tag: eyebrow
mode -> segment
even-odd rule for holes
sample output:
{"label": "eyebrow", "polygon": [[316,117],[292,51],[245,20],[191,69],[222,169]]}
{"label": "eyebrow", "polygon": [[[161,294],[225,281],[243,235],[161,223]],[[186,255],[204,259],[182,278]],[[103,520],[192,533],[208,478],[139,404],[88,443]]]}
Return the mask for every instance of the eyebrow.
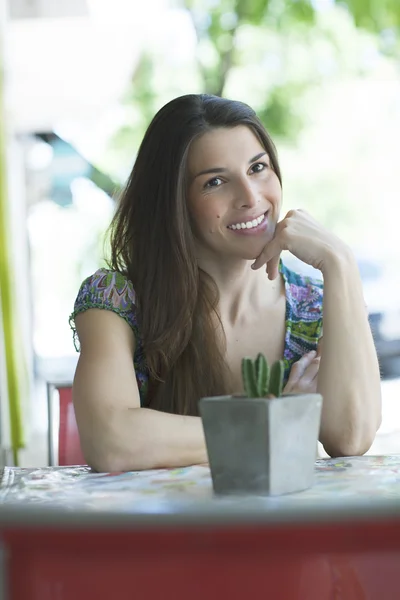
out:
{"label": "eyebrow", "polygon": [[[217,174],[222,173],[227,171],[227,169],[225,168],[219,167],[215,167],[213,168],[212,168],[201,171],[194,176],[194,179],[202,175],[209,174]],[[265,150],[255,156],[249,160],[249,165],[254,162],[258,160],[262,157],[268,154]]]}

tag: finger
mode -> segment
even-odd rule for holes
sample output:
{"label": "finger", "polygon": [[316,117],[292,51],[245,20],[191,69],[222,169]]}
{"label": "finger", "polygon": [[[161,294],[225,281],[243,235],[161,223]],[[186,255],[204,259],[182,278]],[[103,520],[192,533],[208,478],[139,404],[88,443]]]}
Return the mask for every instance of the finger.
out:
{"label": "finger", "polygon": [[306,369],[314,359],[316,357],[316,353],[314,350],[305,354],[296,362],[292,365],[289,376],[287,384],[290,385],[295,385],[303,375]]}
{"label": "finger", "polygon": [[274,257],[280,255],[282,248],[281,250],[279,242],[275,237],[270,243],[266,245],[260,255],[256,259],[254,263],[250,266],[254,271],[260,268]]}
{"label": "finger", "polygon": [[320,365],[320,357],[316,356],[305,370],[303,375],[301,379],[305,384],[309,384],[310,383],[315,379],[318,374]]}
{"label": "finger", "polygon": [[279,266],[280,258],[280,254],[271,259],[271,260],[267,262],[267,266],[266,268],[269,280],[273,280],[277,278],[279,274]]}
{"label": "finger", "polygon": [[318,384],[318,378],[317,376],[311,381],[306,383],[302,378],[294,385],[290,386],[286,386],[283,391],[282,395],[305,394],[316,393]]}

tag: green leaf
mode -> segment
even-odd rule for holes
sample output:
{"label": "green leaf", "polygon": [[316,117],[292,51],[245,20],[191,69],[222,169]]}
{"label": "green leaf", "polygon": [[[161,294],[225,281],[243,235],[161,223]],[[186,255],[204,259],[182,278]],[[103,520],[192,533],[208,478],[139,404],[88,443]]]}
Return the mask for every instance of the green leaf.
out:
{"label": "green leaf", "polygon": [[361,27],[376,32],[381,32],[388,29],[400,27],[400,4],[399,0],[336,0],[336,4],[340,6],[344,6],[352,16],[357,27]]}
{"label": "green leaf", "polygon": [[258,393],[257,386],[254,363],[252,359],[246,357],[242,359],[242,373],[244,389],[247,397],[252,398],[259,397]]}

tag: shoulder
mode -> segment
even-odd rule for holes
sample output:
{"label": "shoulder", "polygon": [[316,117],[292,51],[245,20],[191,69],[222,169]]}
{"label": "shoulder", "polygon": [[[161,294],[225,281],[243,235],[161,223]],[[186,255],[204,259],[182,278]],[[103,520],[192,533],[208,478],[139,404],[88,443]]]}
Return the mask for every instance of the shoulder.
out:
{"label": "shoulder", "polygon": [[75,319],[77,315],[90,309],[102,309],[114,312],[123,318],[136,333],[137,322],[136,319],[136,298],[132,283],[126,276],[119,272],[110,270],[105,268],[101,268],[83,281],[80,287],[75,301],[74,308],[69,320],[75,335]]}
{"label": "shoulder", "polygon": [[132,283],[127,277],[119,272],[110,270],[105,268],[100,268],[94,274],[85,279],[81,285],[75,303],[75,309],[83,303],[88,304],[101,305],[105,305],[123,310],[131,308],[135,303],[136,298]]}

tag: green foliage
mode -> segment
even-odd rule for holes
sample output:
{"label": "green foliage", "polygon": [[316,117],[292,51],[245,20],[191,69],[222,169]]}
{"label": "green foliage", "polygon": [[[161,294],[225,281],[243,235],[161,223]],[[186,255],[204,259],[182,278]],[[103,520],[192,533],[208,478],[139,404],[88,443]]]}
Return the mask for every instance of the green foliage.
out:
{"label": "green foliage", "polygon": [[118,129],[112,138],[109,145],[109,151],[115,154],[115,162],[122,161],[128,157],[130,158],[129,163],[131,164],[139,146],[144,132],[158,108],[157,102],[158,98],[154,83],[154,66],[152,56],[148,53],[144,53],[132,75],[131,83],[125,95],[122,100],[122,105],[124,106],[129,117],[124,125]]}
{"label": "green foliage", "polygon": [[[302,32],[302,44],[307,46],[307,39],[316,25],[319,11],[318,4],[312,0],[222,0],[218,2],[211,0],[181,0],[177,4],[185,7],[191,16],[198,40],[197,61],[203,84],[202,91],[217,95],[224,95],[228,81],[236,67],[240,67],[243,59],[239,44],[241,33],[246,29],[265,30],[265,42],[271,35],[278,35],[289,44]],[[257,106],[257,112],[272,135],[288,139],[295,140],[302,131],[304,124],[302,115],[293,108],[301,101],[310,85],[318,84],[318,70],[314,74],[314,81],[305,80],[301,82],[285,77],[272,82],[266,89],[267,93],[261,106]],[[400,27],[400,0],[334,0],[334,4],[348,11],[353,18],[356,25],[377,32],[383,32],[381,43],[382,48],[393,49],[393,40],[390,32]],[[255,56],[261,63],[263,56],[273,58],[275,53],[268,50],[268,42],[260,52],[255,51]]]}
{"label": "green foliage", "polygon": [[378,34],[380,43],[380,50],[385,54],[399,57],[400,53],[400,44],[399,40],[400,26],[400,0],[336,0],[336,4],[347,9],[353,18],[356,26]]}
{"label": "green foliage", "polygon": [[305,85],[284,84],[276,86],[266,98],[264,106],[257,111],[258,116],[272,137],[289,138],[296,138],[303,126],[303,122],[300,116],[295,111],[293,99],[299,97],[305,90]]}
{"label": "green foliage", "polygon": [[[257,28],[268,24],[276,31],[286,32],[298,23],[310,25],[315,21],[315,12],[311,0],[284,1],[280,0],[222,0],[218,2],[199,0],[182,0],[182,4],[190,13],[197,36],[198,42],[198,63],[202,73],[205,92],[217,95],[223,94],[228,75],[231,70],[238,62],[238,53],[236,48],[237,34],[243,26],[251,26]],[[202,48],[212,49],[216,60],[211,64],[202,57]]]}
{"label": "green foliage", "polygon": [[[310,30],[316,23],[319,11],[318,4],[312,0],[221,0],[217,2],[213,0],[181,0],[177,4],[186,8],[191,15],[198,41],[198,60],[202,73],[205,92],[222,95],[229,73],[239,61],[239,53],[236,47],[237,37],[243,27],[250,26],[257,28],[266,26],[283,37],[291,36],[295,30]],[[382,35],[382,46],[389,46],[387,39],[392,39],[391,32],[398,36],[400,25],[400,0],[333,0],[337,7],[345,9],[352,17],[356,26],[361,27]],[[214,50],[215,60],[211,62],[205,61],[202,55],[202,47]]]}
{"label": "green foliage", "polygon": [[263,354],[259,353],[255,360],[247,357],[242,359],[242,373],[244,389],[247,396],[252,398],[267,397],[271,395],[278,397],[282,396],[282,392],[284,373],[284,366],[283,361],[278,361],[274,363],[270,369],[265,357]]}
{"label": "green foliage", "polygon": [[366,28],[375,32],[379,32],[391,27],[400,28],[400,4],[398,0],[336,0],[336,3],[345,7],[352,15],[357,26]]}

